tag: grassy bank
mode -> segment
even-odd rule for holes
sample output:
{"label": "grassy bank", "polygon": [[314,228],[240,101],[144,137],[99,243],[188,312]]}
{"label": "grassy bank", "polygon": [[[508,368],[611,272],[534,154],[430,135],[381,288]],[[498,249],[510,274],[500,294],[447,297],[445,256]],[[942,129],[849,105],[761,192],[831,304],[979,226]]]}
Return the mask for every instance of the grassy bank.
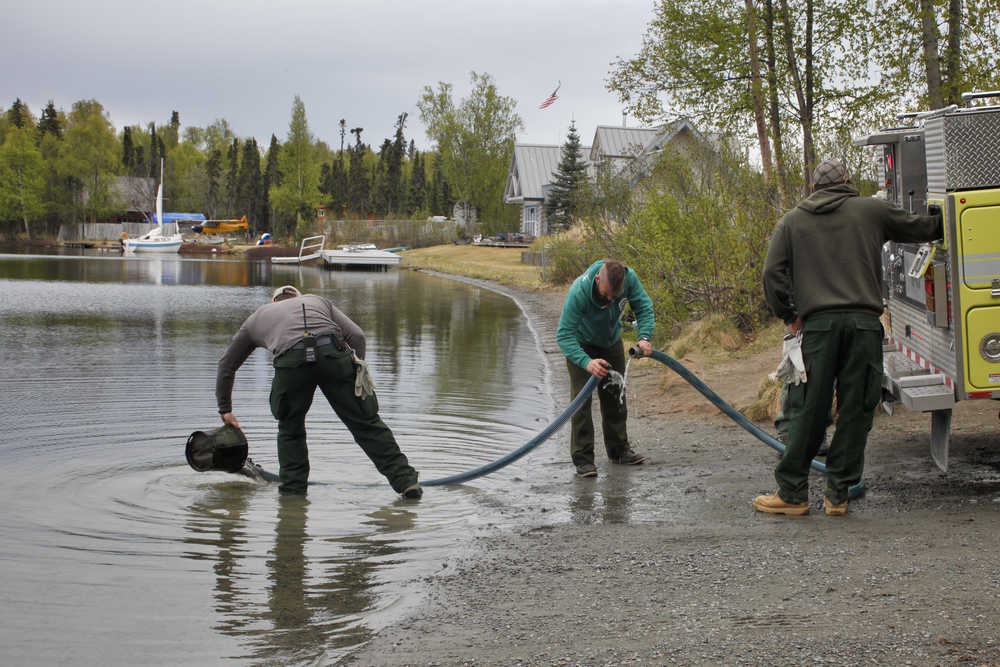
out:
{"label": "grassy bank", "polygon": [[513,287],[531,289],[539,289],[546,286],[542,283],[540,267],[528,265],[521,263],[522,248],[500,248],[450,244],[410,250],[402,253],[402,266],[406,268],[425,269],[473,278],[490,280]]}

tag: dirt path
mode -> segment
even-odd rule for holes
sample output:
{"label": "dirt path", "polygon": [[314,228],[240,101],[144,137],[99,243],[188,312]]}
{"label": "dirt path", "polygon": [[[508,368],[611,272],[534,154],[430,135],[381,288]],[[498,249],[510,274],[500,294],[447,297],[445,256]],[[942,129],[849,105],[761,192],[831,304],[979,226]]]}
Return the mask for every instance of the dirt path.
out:
{"label": "dirt path", "polygon": [[[867,493],[844,518],[826,517],[822,511],[822,478],[814,472],[811,489],[812,515],[796,519],[756,514],[749,503],[755,494],[773,491],[774,452],[736,426],[657,363],[647,359],[629,371],[630,438],[651,460],[644,466],[622,468],[599,461],[598,479],[576,480],[568,460],[565,428],[511,475],[510,493],[490,501],[505,507],[511,523],[476,535],[472,549],[442,565],[439,575],[413,585],[425,587],[428,603],[421,613],[383,631],[345,662],[359,665],[496,664],[583,665],[614,664],[1000,664],[1000,449],[996,404],[980,401],[959,404],[953,422],[952,471],[940,473],[927,455],[929,418],[900,410],[892,417],[880,414],[870,438],[866,462]],[[547,292],[513,292],[499,287],[519,300],[538,330],[550,363],[559,407],[569,402],[564,360],[553,340],[563,294]],[[724,397],[739,404],[754,394],[761,376],[777,364],[776,353],[749,360],[693,370]]]}

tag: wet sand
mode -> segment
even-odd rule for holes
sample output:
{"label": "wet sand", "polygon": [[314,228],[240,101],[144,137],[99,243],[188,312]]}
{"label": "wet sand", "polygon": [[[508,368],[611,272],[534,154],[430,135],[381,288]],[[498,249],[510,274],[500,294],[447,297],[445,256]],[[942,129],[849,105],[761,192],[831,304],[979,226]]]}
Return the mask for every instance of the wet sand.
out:
{"label": "wet sand", "polygon": [[[413,583],[427,598],[419,612],[381,631],[343,663],[363,665],[626,664],[1000,664],[1000,450],[996,403],[980,401],[959,403],[954,414],[950,472],[940,473],[928,456],[929,417],[899,409],[892,418],[880,413],[868,443],[866,462],[867,495],[851,504],[847,517],[826,517],[822,508],[822,477],[812,473],[810,516],[790,518],[757,514],[749,504],[755,495],[773,491],[776,453],[743,431],[650,359],[633,365],[629,377],[630,435],[636,449],[651,457],[642,467],[613,466],[599,456],[597,479],[576,479],[568,459],[568,435],[565,427],[512,473],[508,494],[495,494],[490,503],[504,508],[505,523],[479,530],[472,542],[429,577]],[[553,339],[564,293],[516,291],[489,285],[518,299],[536,328],[551,367],[554,397],[560,409],[569,402],[565,362]],[[761,370],[777,364],[776,355],[697,372],[726,399],[754,393]]]}

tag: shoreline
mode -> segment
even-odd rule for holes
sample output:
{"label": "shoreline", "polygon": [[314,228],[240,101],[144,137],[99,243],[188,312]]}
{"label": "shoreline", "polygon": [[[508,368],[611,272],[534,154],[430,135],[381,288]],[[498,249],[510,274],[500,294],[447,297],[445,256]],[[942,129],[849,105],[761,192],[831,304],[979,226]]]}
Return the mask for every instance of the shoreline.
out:
{"label": "shoreline", "polygon": [[[939,473],[926,455],[927,419],[904,411],[876,419],[866,457],[867,496],[852,503],[846,518],[825,517],[822,510],[822,477],[811,475],[812,513],[805,517],[777,517],[755,513],[749,503],[756,494],[772,492],[775,453],[712,409],[704,410],[652,360],[644,360],[629,372],[630,440],[651,459],[642,466],[612,466],[599,455],[604,450],[598,434],[598,479],[577,480],[569,460],[566,427],[511,474],[508,527],[472,536],[471,545],[424,582],[426,601],[421,610],[377,632],[375,637],[339,662],[352,665],[493,664],[677,664],[902,663],[1000,662],[1000,637],[995,627],[1000,587],[1000,454],[994,445],[996,413],[979,402],[963,402],[956,414],[952,473]],[[445,275],[513,297],[536,329],[551,372],[552,399],[558,410],[568,402],[563,356],[553,341],[564,290],[525,290],[475,279]]]}

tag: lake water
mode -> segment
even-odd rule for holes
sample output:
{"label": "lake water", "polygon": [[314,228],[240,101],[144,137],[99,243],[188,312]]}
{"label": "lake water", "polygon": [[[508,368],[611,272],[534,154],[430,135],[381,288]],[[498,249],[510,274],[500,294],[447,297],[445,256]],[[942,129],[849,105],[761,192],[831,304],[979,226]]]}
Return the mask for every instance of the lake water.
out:
{"label": "lake water", "polygon": [[[0,254],[0,469],[5,477],[0,485],[0,654],[6,664],[174,664],[332,662],[420,602],[419,579],[440,570],[445,555],[463,547],[470,532],[496,518],[484,498],[499,491],[525,463],[459,487],[428,489],[420,503],[399,500],[319,395],[307,419],[313,485],[306,499],[280,497],[274,485],[259,485],[225,473],[196,473],[184,462],[184,444],[191,431],[218,426],[213,384],[217,360],[245,317],[268,299],[272,288],[289,282],[331,299],[367,333],[369,364],[377,385],[382,415],[424,480],[481,466],[524,443],[554,417],[546,370],[535,334],[515,303],[485,289],[413,272],[336,272],[255,262],[85,254],[50,256]],[[275,425],[268,408],[270,355],[258,349],[238,371],[233,408],[250,441],[251,458],[276,472]]]}

